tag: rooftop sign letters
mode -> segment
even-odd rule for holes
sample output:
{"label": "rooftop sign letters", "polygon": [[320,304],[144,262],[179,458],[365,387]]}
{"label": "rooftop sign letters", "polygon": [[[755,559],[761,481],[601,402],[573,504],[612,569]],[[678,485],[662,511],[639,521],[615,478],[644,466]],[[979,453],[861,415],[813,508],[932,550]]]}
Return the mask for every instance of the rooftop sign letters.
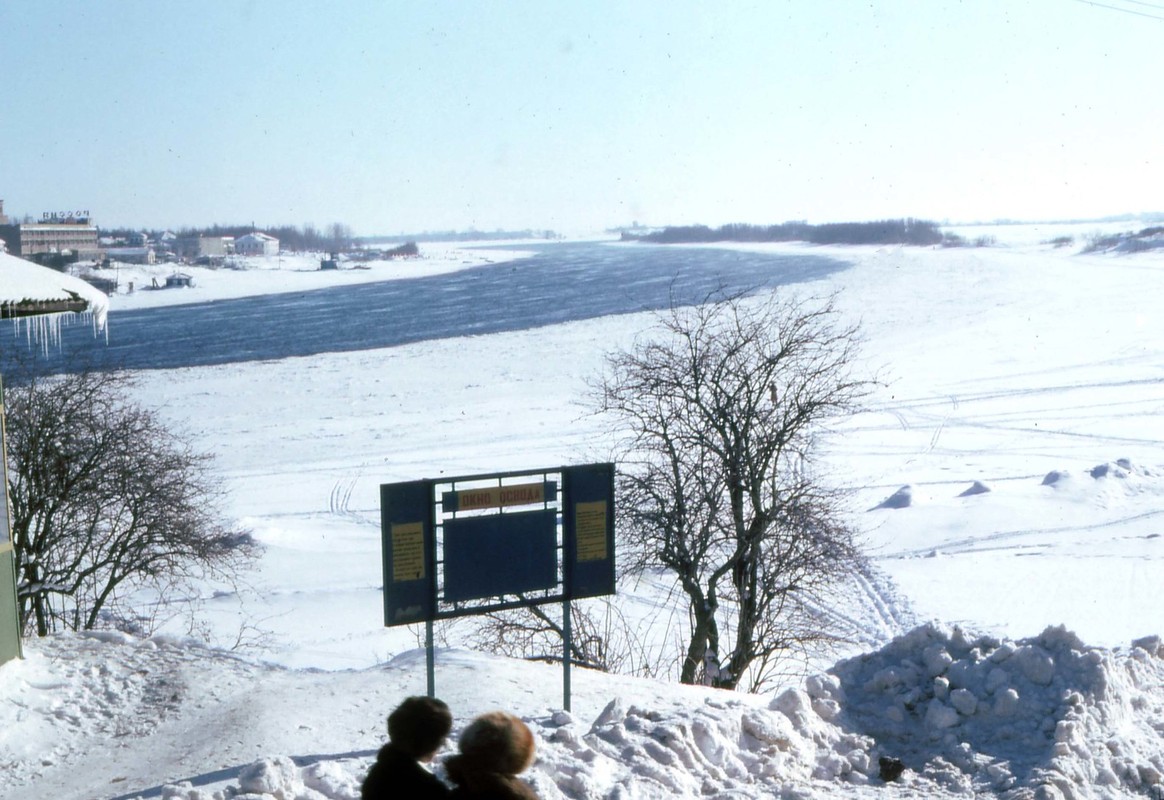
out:
{"label": "rooftop sign letters", "polygon": [[43,212],[41,222],[45,224],[88,224],[90,217],[90,212],[87,210],[78,210],[76,211],[65,211]]}

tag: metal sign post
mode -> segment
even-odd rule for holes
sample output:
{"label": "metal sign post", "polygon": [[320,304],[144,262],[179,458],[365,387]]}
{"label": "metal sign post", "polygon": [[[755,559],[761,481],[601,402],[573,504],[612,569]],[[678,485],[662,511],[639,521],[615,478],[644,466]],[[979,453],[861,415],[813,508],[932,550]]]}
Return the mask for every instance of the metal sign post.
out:
{"label": "metal sign post", "polygon": [[426,630],[426,676],[427,696],[430,698],[435,698],[435,666],[434,627],[433,620],[430,619],[425,622]]}
{"label": "metal sign post", "polygon": [[563,603],[563,695],[563,707],[566,712],[571,711],[571,692],[570,673],[572,641],[571,601],[566,599]]}

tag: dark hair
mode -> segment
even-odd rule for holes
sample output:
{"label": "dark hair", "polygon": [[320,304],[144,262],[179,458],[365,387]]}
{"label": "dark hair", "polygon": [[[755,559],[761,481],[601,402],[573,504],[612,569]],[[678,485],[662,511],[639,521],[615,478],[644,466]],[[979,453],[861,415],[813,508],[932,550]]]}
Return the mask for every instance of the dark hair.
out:
{"label": "dark hair", "polygon": [[421,696],[413,696],[405,699],[388,717],[388,731],[392,744],[415,758],[420,758],[436,751],[452,728],[452,716],[446,703],[438,699]]}

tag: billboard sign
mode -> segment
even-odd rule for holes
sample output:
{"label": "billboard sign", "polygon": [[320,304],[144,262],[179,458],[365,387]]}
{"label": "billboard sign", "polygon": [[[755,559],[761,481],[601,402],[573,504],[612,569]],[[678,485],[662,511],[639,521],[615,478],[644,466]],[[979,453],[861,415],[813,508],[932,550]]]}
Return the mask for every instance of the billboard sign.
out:
{"label": "billboard sign", "polygon": [[381,485],[385,626],[400,625],[614,593],[613,464],[595,464],[532,471],[484,474]]}

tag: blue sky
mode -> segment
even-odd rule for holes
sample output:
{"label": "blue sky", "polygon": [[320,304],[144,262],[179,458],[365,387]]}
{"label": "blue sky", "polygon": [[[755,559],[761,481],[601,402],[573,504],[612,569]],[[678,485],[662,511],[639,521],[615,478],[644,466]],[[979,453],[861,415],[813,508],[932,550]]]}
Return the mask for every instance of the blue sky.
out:
{"label": "blue sky", "polygon": [[10,216],[88,208],[99,225],[160,228],[219,223],[350,225],[358,235],[452,229],[534,228],[573,232],[630,224],[817,222],[907,216],[955,220],[1075,218],[1164,209],[1164,106],[1157,99],[1164,68],[1164,2],[1024,0],[805,0],[753,2],[442,2],[209,0],[193,3],[123,0],[6,0],[0,7],[0,71],[5,87],[0,119],[0,195]]}

